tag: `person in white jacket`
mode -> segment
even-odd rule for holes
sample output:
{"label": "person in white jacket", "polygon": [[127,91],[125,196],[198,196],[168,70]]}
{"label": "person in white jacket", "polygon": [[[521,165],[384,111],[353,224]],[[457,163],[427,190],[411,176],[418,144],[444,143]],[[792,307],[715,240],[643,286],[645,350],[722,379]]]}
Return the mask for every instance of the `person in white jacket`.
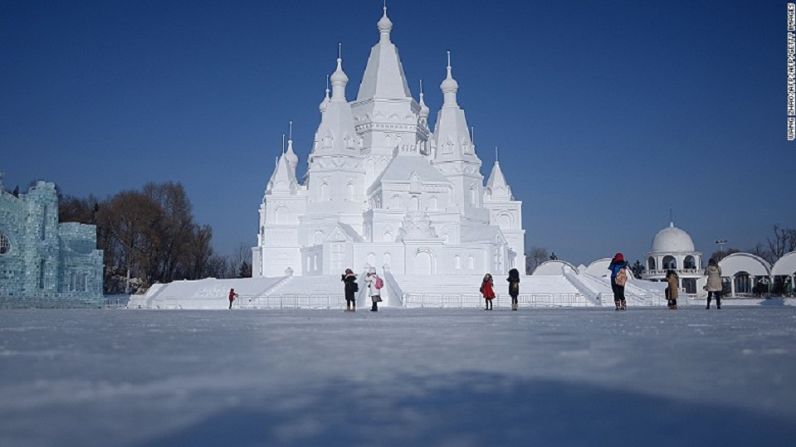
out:
{"label": "person in white jacket", "polygon": [[380,291],[383,286],[383,280],[376,274],[375,270],[372,270],[367,273],[365,280],[368,288],[369,295],[372,300],[372,306],[371,311],[374,312],[378,311],[378,302],[382,301],[380,294]]}

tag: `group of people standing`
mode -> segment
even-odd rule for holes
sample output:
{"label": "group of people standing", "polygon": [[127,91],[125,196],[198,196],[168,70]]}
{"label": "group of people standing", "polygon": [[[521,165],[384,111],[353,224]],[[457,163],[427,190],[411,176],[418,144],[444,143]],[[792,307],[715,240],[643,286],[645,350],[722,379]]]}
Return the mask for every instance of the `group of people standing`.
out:
{"label": "group of people standing", "polygon": [[[611,285],[614,297],[615,307],[617,311],[626,310],[626,302],[624,291],[628,276],[627,268],[627,264],[622,253],[616,253],[612,259],[608,269],[611,271]],[[711,258],[705,271],[707,278],[707,283],[704,288],[708,293],[706,309],[710,309],[711,300],[716,299],[716,309],[721,309],[721,294],[723,289],[721,278],[721,270],[716,260]],[[665,292],[668,308],[674,310],[678,308],[677,301],[679,293],[679,275],[673,269],[669,269],[666,274],[665,278],[667,285]]]}
{"label": "group of people standing", "polygon": [[[494,284],[492,275],[488,272],[483,278],[481,286],[479,290],[485,301],[485,310],[488,311],[493,310],[493,305],[492,301],[496,296],[494,289]],[[516,268],[512,268],[509,272],[509,276],[505,279],[508,283],[508,292],[512,300],[512,310],[514,311],[518,310],[518,300],[520,279],[518,270]]]}
{"label": "group of people standing", "polygon": [[[351,269],[346,269],[341,279],[344,284],[344,291],[346,302],[346,311],[352,312],[356,311],[356,294],[359,289],[356,276]],[[368,295],[371,299],[372,306],[370,310],[373,312],[378,312],[378,303],[382,302],[381,293],[384,283],[382,278],[377,275],[373,268],[365,275],[365,281],[368,288]]]}
{"label": "group of people standing", "polygon": [[[624,291],[628,278],[628,265],[622,253],[616,253],[609,264],[611,286],[614,298],[615,310],[622,311],[627,309]],[[706,272],[707,282],[705,289],[708,293],[706,310],[710,308],[711,301],[715,298],[717,310],[721,308],[721,294],[722,290],[721,275],[721,270],[715,259],[710,259]],[[344,283],[344,289],[346,304],[346,311],[356,312],[356,294],[359,289],[356,274],[350,269],[346,269],[340,280]],[[381,291],[384,285],[383,279],[377,275],[373,268],[366,274],[365,281],[372,306],[370,310],[374,312],[378,312],[378,303],[382,302]],[[677,302],[679,286],[679,278],[676,272],[670,269],[666,275],[667,286],[666,291],[667,304],[669,309],[677,309]],[[493,301],[496,296],[492,274],[488,273],[484,276],[479,290],[485,301],[485,311],[493,310]],[[520,277],[517,268],[512,268],[506,280],[508,284],[508,293],[511,297],[513,311],[518,310],[518,301]],[[230,289],[229,296],[229,309],[238,296],[234,289]]]}

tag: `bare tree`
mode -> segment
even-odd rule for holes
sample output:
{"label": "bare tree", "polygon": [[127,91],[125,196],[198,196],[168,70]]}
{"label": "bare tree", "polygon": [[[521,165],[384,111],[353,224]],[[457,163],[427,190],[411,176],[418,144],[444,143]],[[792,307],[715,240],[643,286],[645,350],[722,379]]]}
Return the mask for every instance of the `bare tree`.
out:
{"label": "bare tree", "polygon": [[538,247],[532,247],[529,253],[526,257],[526,274],[530,274],[542,263],[550,259],[550,255],[546,248]]}
{"label": "bare tree", "polygon": [[781,257],[786,253],[796,250],[796,229],[787,228],[783,228],[778,225],[773,225],[773,235],[767,240],[772,262],[775,261]]}

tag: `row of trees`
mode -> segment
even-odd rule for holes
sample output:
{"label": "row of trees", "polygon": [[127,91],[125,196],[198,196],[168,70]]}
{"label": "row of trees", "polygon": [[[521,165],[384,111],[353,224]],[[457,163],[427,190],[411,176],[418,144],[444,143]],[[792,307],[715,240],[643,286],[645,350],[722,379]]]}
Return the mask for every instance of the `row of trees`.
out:
{"label": "row of trees", "polygon": [[140,190],[122,191],[102,201],[90,195],[86,198],[64,197],[59,200],[59,217],[61,222],[79,222],[97,225],[98,248],[103,250],[105,267],[104,287],[106,293],[118,293],[147,288],[156,282],[167,282],[179,279],[197,279],[210,276],[219,277],[230,277],[251,274],[242,247],[237,257],[226,257],[215,254],[211,246],[212,230],[209,226],[195,223],[192,214],[192,205],[180,183],[167,182],[162,184],[148,183]]}

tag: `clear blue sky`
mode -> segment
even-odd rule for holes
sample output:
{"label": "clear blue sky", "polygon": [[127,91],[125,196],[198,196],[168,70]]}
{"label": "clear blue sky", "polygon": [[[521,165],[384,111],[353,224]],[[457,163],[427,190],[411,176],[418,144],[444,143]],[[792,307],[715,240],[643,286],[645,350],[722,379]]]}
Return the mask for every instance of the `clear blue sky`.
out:
{"label": "clear blue sky", "polygon": [[[422,77],[433,119],[442,100],[438,86],[444,76],[445,50],[451,48],[460,101],[475,132],[477,148],[487,176],[498,144],[502,165],[516,197],[522,200],[527,247],[542,246],[577,264],[622,250],[632,259],[641,258],[673,207],[676,224],[690,232],[698,249],[711,254],[716,238],[728,239],[730,246],[746,249],[767,238],[774,223],[796,227],[795,184],[796,145],[785,140],[785,1],[533,1],[511,2],[390,0],[393,31],[414,96]],[[256,241],[257,210],[289,119],[294,121],[294,138],[303,171],[318,121],[325,76],[333,70],[338,41],[343,42],[344,68],[351,79],[347,92],[350,100],[356,94],[370,48],[377,40],[376,22],[382,13],[380,0],[276,2],[264,1],[67,1],[3,0],[0,4],[0,166],[9,189],[40,178],[56,182],[66,194],[106,196],[153,181],[177,180],[186,187],[198,222],[212,225],[217,251],[227,254]]]}

